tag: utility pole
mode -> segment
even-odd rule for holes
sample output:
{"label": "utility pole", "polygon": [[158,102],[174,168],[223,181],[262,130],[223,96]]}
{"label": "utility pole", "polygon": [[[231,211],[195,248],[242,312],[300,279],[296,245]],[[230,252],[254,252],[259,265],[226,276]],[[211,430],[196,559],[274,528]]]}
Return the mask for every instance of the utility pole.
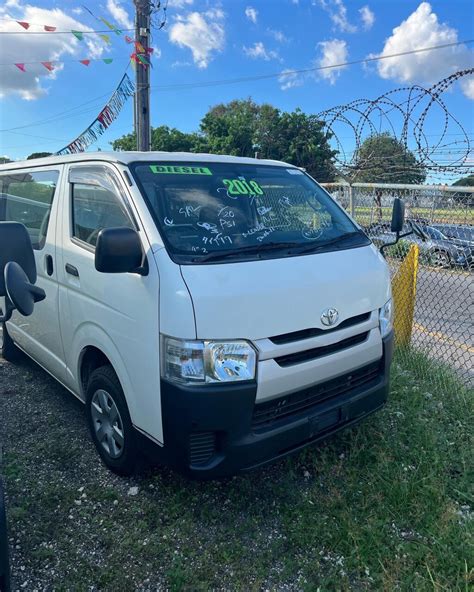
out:
{"label": "utility pole", "polygon": [[[150,151],[151,147],[150,112],[150,66],[137,61],[136,66],[135,116],[135,129],[137,141],[137,151]],[[149,57],[148,53],[150,30],[150,12],[151,14],[150,0],[134,0],[136,9],[135,24],[135,40],[145,49],[144,53],[138,49],[135,50],[137,54],[143,55],[148,61]]]}

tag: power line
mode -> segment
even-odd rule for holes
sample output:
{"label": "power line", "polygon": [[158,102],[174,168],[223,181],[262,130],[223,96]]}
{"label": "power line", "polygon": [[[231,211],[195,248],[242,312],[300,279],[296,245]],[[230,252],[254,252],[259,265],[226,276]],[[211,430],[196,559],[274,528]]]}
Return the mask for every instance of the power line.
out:
{"label": "power line", "polygon": [[[26,65],[42,64],[44,62],[54,64],[71,63],[75,62],[79,63],[80,61],[79,59],[59,60],[51,60],[46,59],[42,60],[27,62],[21,62],[21,64]],[[88,57],[82,59],[90,62],[95,61],[102,61],[113,60],[114,62],[119,61],[124,61],[125,59],[129,60],[129,57],[125,58],[107,58],[109,57],[95,58]],[[15,63],[0,63],[0,67],[11,66],[15,66]]]}
{"label": "power line", "polygon": [[150,87],[153,89],[164,91],[173,90],[183,90],[189,88],[208,87],[269,79],[282,77],[318,71],[340,68],[353,65],[378,61],[398,57],[457,46],[474,43],[474,39],[470,39],[464,41],[421,48],[387,55],[375,56],[356,60],[348,61],[326,66],[319,66],[301,69],[293,69],[276,73],[228,79],[217,80],[204,82],[187,83]]}

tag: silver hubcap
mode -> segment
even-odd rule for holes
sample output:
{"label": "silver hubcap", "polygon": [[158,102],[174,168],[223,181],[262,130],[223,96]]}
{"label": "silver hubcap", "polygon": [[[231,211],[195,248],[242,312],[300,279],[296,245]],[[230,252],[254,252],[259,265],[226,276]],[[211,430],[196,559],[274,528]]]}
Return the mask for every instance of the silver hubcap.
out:
{"label": "silver hubcap", "polygon": [[0,352],[3,348],[4,342],[4,332],[3,323],[0,323]]}
{"label": "silver hubcap", "polygon": [[118,409],[109,393],[103,389],[99,389],[93,394],[91,405],[91,410],[94,428],[96,436],[100,445],[111,458],[116,459],[122,454],[124,445],[124,436],[122,420]]}
{"label": "silver hubcap", "polygon": [[439,267],[443,267],[447,266],[448,262],[447,256],[443,253],[435,253],[434,258],[434,264]]}

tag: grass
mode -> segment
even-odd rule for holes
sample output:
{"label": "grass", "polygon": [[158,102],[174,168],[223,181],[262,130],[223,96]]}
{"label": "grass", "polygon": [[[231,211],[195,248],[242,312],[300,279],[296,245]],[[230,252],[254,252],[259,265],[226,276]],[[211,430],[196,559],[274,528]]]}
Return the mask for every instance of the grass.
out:
{"label": "grass", "polygon": [[[37,441],[42,454],[29,448],[27,454],[7,450],[4,469],[8,491],[12,541],[21,547],[21,562],[27,564],[33,581],[56,590],[227,590],[393,590],[468,591],[474,585],[472,555],[473,533],[473,396],[448,370],[435,366],[417,352],[403,351],[394,362],[390,403],[383,410],[355,428],[264,470],[228,480],[204,483],[190,482],[167,470],[153,469],[129,481],[109,475],[98,464],[86,440],[73,443],[69,460],[54,452],[74,437],[60,418],[49,417],[48,431]],[[140,489],[137,496],[127,495],[132,484]],[[42,396],[46,412],[53,402]],[[48,447],[52,457],[40,461]]]}

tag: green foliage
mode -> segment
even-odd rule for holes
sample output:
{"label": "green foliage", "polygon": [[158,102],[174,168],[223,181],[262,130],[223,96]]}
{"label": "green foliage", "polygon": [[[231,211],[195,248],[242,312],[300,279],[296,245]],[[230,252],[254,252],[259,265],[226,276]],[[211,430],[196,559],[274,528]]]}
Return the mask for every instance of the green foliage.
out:
{"label": "green foliage", "polygon": [[417,160],[414,154],[399,141],[387,132],[371,136],[363,142],[356,155],[356,167],[351,179],[355,182],[378,183],[406,183],[419,184],[424,182],[426,178],[426,170]]}
{"label": "green foliage", "polygon": [[[160,126],[156,128],[152,128],[151,141],[153,151],[166,151],[177,152],[181,151],[190,152],[197,152],[201,151],[202,138],[196,133],[185,133],[175,128],[171,128],[167,126]],[[134,133],[125,135],[111,143],[114,150],[131,151],[136,150],[136,135]]]}
{"label": "green foliage", "polygon": [[50,152],[34,152],[27,157],[27,160],[41,158],[50,156],[53,154]]}
{"label": "green foliage", "polygon": [[472,174],[465,177],[459,179],[452,184],[454,186],[461,186],[463,187],[474,186],[474,174]]}
{"label": "green foliage", "polygon": [[11,161],[12,160],[5,156],[0,156],[0,164],[5,164],[11,162]]}
{"label": "green foliage", "polygon": [[[200,133],[184,133],[175,128],[164,126],[152,129],[152,150],[198,152],[253,157],[257,151],[260,158],[282,160],[304,168],[320,182],[334,180],[334,171],[333,160],[335,153],[330,147],[328,141],[330,137],[323,131],[323,124],[313,115],[308,115],[297,109],[293,112],[283,112],[268,104],[258,105],[250,99],[232,101],[226,104],[219,104],[211,108],[203,118],[200,125]],[[113,150],[136,150],[136,134],[128,134],[112,142]]]}

